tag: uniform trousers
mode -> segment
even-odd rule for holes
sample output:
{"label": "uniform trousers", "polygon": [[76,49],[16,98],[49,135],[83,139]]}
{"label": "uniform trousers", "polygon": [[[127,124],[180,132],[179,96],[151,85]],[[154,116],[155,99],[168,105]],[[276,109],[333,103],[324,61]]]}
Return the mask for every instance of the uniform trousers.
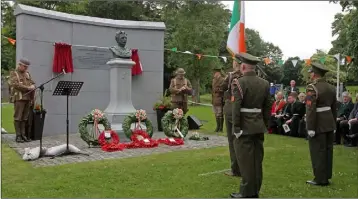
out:
{"label": "uniform trousers", "polygon": [[229,147],[230,160],[231,166],[231,170],[234,175],[241,175],[241,174],[235,151],[234,146],[234,137],[232,130],[232,125],[233,127],[232,121],[231,102],[226,102],[224,106],[225,120],[226,129]]}
{"label": "uniform trousers", "polygon": [[234,146],[242,177],[241,182],[240,189],[240,193],[243,197],[247,197],[258,196],[261,188],[263,176],[262,165],[264,154],[264,149],[263,145],[264,141],[264,133],[258,134],[248,134],[242,135],[238,138],[235,137],[234,142]]}
{"label": "uniform trousers", "polygon": [[331,132],[317,133],[313,137],[309,137],[309,147],[313,171],[314,177],[315,175],[314,181],[318,183],[328,183],[328,180],[332,178],[333,160],[333,143],[334,135],[333,131],[329,131]]}
{"label": "uniform trousers", "polygon": [[30,105],[31,105],[29,100],[18,100],[14,102],[14,120],[17,121],[27,121],[29,116],[30,109]]}

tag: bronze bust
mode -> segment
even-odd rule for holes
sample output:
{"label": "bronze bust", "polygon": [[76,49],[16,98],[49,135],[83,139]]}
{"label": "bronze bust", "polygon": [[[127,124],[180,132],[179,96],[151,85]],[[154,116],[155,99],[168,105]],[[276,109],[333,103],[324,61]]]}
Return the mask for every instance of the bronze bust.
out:
{"label": "bronze bust", "polygon": [[127,34],[123,31],[117,31],[116,34],[115,38],[118,45],[119,46],[114,46],[109,48],[112,53],[113,53],[113,57],[116,58],[130,59],[132,54],[130,49],[126,47],[127,39]]}

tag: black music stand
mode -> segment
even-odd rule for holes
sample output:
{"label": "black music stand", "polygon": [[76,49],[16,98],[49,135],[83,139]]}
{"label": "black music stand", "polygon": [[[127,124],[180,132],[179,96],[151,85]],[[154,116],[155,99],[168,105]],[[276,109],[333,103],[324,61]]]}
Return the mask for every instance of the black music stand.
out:
{"label": "black music stand", "polygon": [[67,143],[66,151],[60,154],[54,156],[53,158],[57,156],[70,155],[78,154],[85,155],[89,156],[89,154],[81,153],[75,153],[70,151],[69,148],[69,96],[77,96],[83,84],[83,82],[67,81],[59,81],[54,92],[53,93],[54,96],[66,96],[66,104],[67,108],[66,115],[66,130],[67,138],[66,145]]}

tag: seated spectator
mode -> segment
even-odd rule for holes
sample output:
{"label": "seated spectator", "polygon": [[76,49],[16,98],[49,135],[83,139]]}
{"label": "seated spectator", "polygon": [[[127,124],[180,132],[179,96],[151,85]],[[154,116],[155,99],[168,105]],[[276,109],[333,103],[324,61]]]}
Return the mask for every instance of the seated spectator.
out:
{"label": "seated spectator", "polygon": [[344,130],[343,130],[347,124],[349,116],[354,106],[348,92],[343,92],[342,95],[343,99],[343,103],[341,103],[337,112],[337,117],[336,122],[337,128],[335,134],[335,144],[341,144],[342,134]]}
{"label": "seated spectator", "polygon": [[277,122],[277,118],[274,116],[279,115],[283,112],[283,108],[284,108],[286,103],[284,99],[283,98],[283,93],[281,92],[277,92],[276,97],[276,99],[272,106],[271,112],[270,125],[269,133],[278,133]]}
{"label": "seated spectator", "polygon": [[[280,131],[285,134],[296,137],[298,137],[299,122],[300,122],[305,113],[305,108],[304,104],[298,101],[297,98],[297,93],[292,91],[288,97],[288,104],[287,104],[283,113],[281,116],[278,116],[278,124],[281,130]],[[287,124],[291,130],[287,133],[286,134],[282,127],[283,124]]]}
{"label": "seated spectator", "polygon": [[358,130],[358,92],[356,95],[356,102],[353,109],[350,113],[348,120],[344,121],[343,121],[340,123],[341,127],[341,133],[343,134],[344,142],[345,146],[357,146],[358,136],[357,138]]}
{"label": "seated spectator", "polygon": [[305,103],[306,95],[306,94],[302,92],[298,95],[298,99],[301,103]]}
{"label": "seated spectator", "polygon": [[[299,125],[298,136],[303,138],[306,137],[307,137],[306,127],[305,116],[305,114],[301,120],[300,119]],[[303,92],[302,92],[298,95],[298,99],[301,103],[305,104],[306,96],[307,95]]]}

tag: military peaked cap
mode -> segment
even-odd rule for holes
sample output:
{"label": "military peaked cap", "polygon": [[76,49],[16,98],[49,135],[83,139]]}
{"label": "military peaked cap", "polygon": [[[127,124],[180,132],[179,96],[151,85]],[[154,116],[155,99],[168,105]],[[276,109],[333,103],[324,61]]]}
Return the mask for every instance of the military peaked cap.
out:
{"label": "military peaked cap", "polygon": [[252,65],[257,65],[261,60],[258,58],[254,56],[247,53],[238,53],[240,54],[236,54],[235,57],[236,60],[240,60],[238,61],[240,62]]}
{"label": "military peaked cap", "polygon": [[26,66],[29,66],[30,64],[30,62],[25,58],[23,58],[19,60],[19,64]]}
{"label": "military peaked cap", "polygon": [[319,63],[315,62],[313,63],[311,63],[311,67],[308,72],[310,73],[315,72],[313,73],[317,73],[321,75],[326,75],[324,74],[330,71],[326,68],[327,67]]}

